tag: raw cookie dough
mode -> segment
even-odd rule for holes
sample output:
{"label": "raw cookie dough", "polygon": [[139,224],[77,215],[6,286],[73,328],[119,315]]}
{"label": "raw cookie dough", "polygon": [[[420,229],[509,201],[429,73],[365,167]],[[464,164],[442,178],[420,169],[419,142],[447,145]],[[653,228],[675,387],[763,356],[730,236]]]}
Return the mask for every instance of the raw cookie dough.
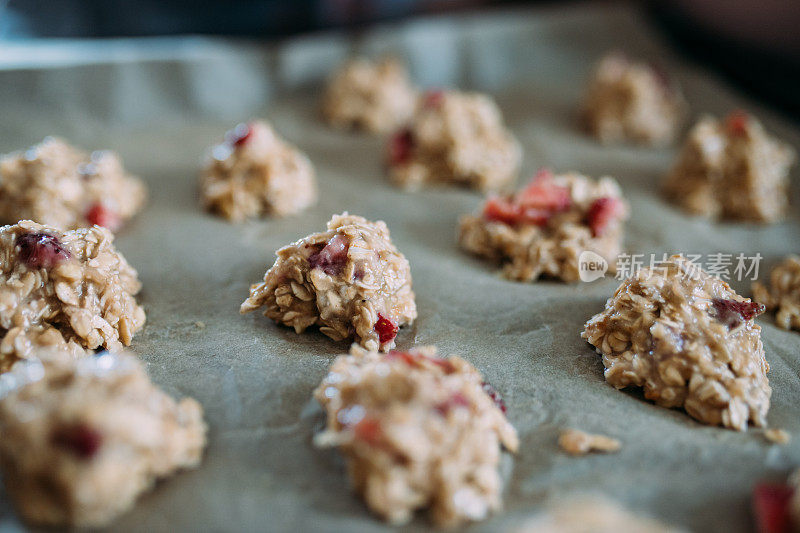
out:
{"label": "raw cookie dough", "polygon": [[664,407],[683,407],[689,415],[704,423],[745,431],[749,421],[758,426],[765,426],[771,391],[766,374],[769,370],[760,337],[760,328],[752,319],[763,311],[763,306],[737,295],[726,282],[711,276],[679,254],[653,267],[641,269],[625,281],[607,302],[605,310],[587,321],[583,335],[602,356],[607,382],[618,388],[643,387],[645,397]]}
{"label": "raw cookie dough", "polygon": [[509,533],[681,533],[680,529],[671,527],[653,519],[634,514],[617,503],[604,497],[591,495],[569,496],[552,503],[546,512],[524,523],[521,527],[512,529]]}
{"label": "raw cookie dough", "polygon": [[327,429],[314,439],[318,446],[338,446],[348,461],[348,470],[352,483],[371,509],[385,519],[397,524],[409,521],[416,509],[429,507],[433,522],[439,526],[454,526],[470,520],[480,520],[501,507],[501,480],[498,472],[501,445],[513,452],[519,447],[516,431],[506,418],[504,404],[498,393],[483,381],[481,374],[469,363],[458,357],[439,358],[434,347],[421,347],[405,352],[390,352],[386,355],[352,346],[351,354],[338,357],[314,394],[327,413]]}
{"label": "raw cookie dough", "polygon": [[794,151],[787,145],[767,135],[762,126],[755,118],[740,111],[730,114],[723,123],[710,116],[703,117],[691,130],[674,167],[665,180],[664,188],[666,196],[688,212],[706,217],[769,223],[776,222],[785,215],[788,202],[788,172],[796,157]]}
{"label": "raw cookie dough", "polygon": [[405,66],[395,58],[386,58],[376,61],[361,58],[352,60],[338,70],[328,83],[323,100],[322,108],[323,114],[328,122],[335,127],[363,129],[373,133],[387,133],[393,131],[407,123],[415,108],[417,92],[411,83]]}
{"label": "raw cookie dough", "polygon": [[775,319],[776,325],[784,329],[794,329],[800,331],[800,257],[793,255],[787,257],[771,271],[769,287],[759,282],[753,283],[753,300],[764,305],[767,311],[777,310]]}
{"label": "raw cookie dough", "polygon": [[48,526],[103,526],[132,507],[136,498],[160,479],[180,468],[194,467],[199,463],[204,446],[206,429],[200,405],[190,397],[176,402],[152,384],[138,360],[133,355],[105,353],[76,360],[60,352],[45,350],[37,354],[40,358],[17,362],[0,380],[0,463],[6,490],[20,515],[28,522]]}
{"label": "raw cookie dough", "polygon": [[606,176],[596,181],[576,173],[554,175],[545,169],[538,173],[527,187],[512,195],[488,198],[480,214],[462,216],[459,227],[459,241],[462,248],[474,254],[502,263],[504,277],[519,281],[534,281],[542,275],[576,282],[579,278],[579,257],[583,251],[590,251],[600,255],[608,264],[609,271],[614,273],[617,257],[620,253],[624,232],[624,221],[628,215],[628,207],[615,180]]}
{"label": "raw cookie dough", "polygon": [[661,71],[647,64],[632,62],[621,54],[615,53],[608,55],[600,61],[594,73],[584,103],[583,118],[586,129],[605,144],[627,141],[653,146],[669,144],[673,141],[683,120],[685,104],[676,85],[668,80]]}
{"label": "raw cookie dough", "polygon": [[262,121],[254,121],[247,124],[240,124],[226,133],[224,141],[212,148],[201,176],[202,199],[206,209],[227,219],[238,222],[248,218],[267,216],[282,217],[298,212],[315,203],[317,198],[317,189],[313,167],[307,156],[279,137],[269,125]]}
{"label": "raw cookie dough", "polygon": [[391,178],[395,184],[408,189],[416,189],[427,183],[436,182],[459,184],[483,191],[504,189],[516,178],[521,157],[521,150],[516,140],[504,125],[499,108],[487,95],[452,91],[430,91],[421,97],[412,120],[408,127],[396,132],[390,140],[388,159]]}
{"label": "raw cookie dough", "polygon": [[241,312],[246,313],[266,305],[265,316],[295,329],[298,334],[313,325],[319,326],[321,332],[337,341],[352,338],[367,349],[386,351],[395,346],[395,338],[400,326],[412,323],[417,315],[409,263],[391,242],[389,231],[384,221],[371,222],[361,217],[345,214],[333,216],[325,232],[312,234],[277,251],[278,259],[265,275],[263,282],[250,286],[250,296],[241,304]]}
{"label": "raw cookie dough", "polygon": [[0,227],[0,359],[0,372],[6,371],[17,359],[30,357],[39,347],[54,347],[78,357],[100,347],[117,351],[130,344],[133,335],[145,323],[145,314],[134,298],[141,286],[135,271],[113,245],[113,236],[107,229],[97,226],[68,231],[63,231],[29,221],[22,221],[15,225]]}
{"label": "raw cookie dough", "polygon": [[97,151],[87,154],[76,149],[60,139],[47,137],[39,144],[25,151],[9,154],[0,159],[0,223],[13,224],[25,219],[66,230],[99,224],[115,232],[142,208],[146,199],[146,188],[140,179],[125,172],[117,155],[110,151]]}

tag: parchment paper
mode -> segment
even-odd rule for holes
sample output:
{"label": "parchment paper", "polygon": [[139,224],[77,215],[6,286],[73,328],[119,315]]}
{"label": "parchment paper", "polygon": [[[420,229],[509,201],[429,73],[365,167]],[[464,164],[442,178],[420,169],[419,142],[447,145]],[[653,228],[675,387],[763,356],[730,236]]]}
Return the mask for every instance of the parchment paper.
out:
{"label": "parchment paper", "polygon": [[[145,212],[117,238],[118,246],[140,272],[148,321],[131,346],[147,362],[153,379],[173,394],[194,396],[204,405],[210,426],[209,445],[202,467],[163,482],[113,525],[117,531],[386,531],[349,489],[341,459],[333,451],[315,451],[310,439],[323,420],[310,395],[334,357],[348,349],[313,331],[299,336],[256,313],[241,317],[237,311],[249,288],[273,262],[276,248],[324,227],[331,214],[348,211],[388,222],[395,243],[411,262],[420,319],[399,335],[400,347],[427,342],[471,360],[505,397],[522,442],[519,454],[506,462],[506,511],[472,529],[492,532],[518,523],[550,501],[575,492],[598,491],[641,512],[696,531],[749,531],[749,492],[757,479],[781,479],[800,462],[800,334],[774,328],[771,317],[760,317],[773,390],[770,424],[790,430],[796,440],[784,447],[768,444],[758,429],[742,433],[699,425],[682,412],[655,407],[638,394],[618,391],[604,383],[600,359],[579,336],[584,321],[600,310],[619,282],[518,284],[498,278],[494,267],[459,252],[455,239],[457,217],[478,207],[480,196],[464,190],[435,189],[417,193],[400,192],[388,184],[382,164],[383,139],[330,130],[317,120],[318,86],[330,69],[352,51],[373,54],[392,50],[407,59],[419,84],[480,89],[494,94],[525,151],[524,178],[540,166],[617,176],[633,209],[625,246],[635,252],[760,252],[770,263],[799,247],[798,192],[789,221],[774,226],[716,225],[688,217],[662,201],[656,191],[675,151],[602,147],[576,130],[575,112],[591,65],[610,47],[665,64],[683,85],[693,112],[721,114],[741,105],[757,113],[772,131],[800,148],[798,132],[702,71],[677,61],[647,28],[643,18],[627,5],[602,3],[561,8],[538,8],[419,20],[373,30],[355,40],[338,33],[312,35],[277,44],[197,38],[28,43],[0,47],[0,153],[27,147],[50,133],[63,136],[81,147],[118,149],[128,168],[146,179],[152,196]],[[269,118],[283,135],[309,154],[319,174],[320,204],[298,216],[233,225],[203,213],[198,206],[197,175],[204,150],[236,122],[257,116]],[[564,426],[605,433],[624,441],[620,454],[571,458],[557,451],[556,437]],[[0,511],[2,531],[21,527],[5,502]],[[427,529],[424,515],[407,529]],[[733,285],[749,295],[749,282]]]}

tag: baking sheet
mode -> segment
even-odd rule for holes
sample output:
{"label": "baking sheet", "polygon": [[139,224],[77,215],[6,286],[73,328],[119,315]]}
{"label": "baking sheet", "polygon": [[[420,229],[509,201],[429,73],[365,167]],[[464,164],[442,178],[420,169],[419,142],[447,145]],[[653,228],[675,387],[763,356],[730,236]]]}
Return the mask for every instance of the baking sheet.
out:
{"label": "baking sheet", "polygon": [[[776,226],[714,225],[687,217],[658,198],[657,186],[675,151],[602,147],[576,131],[575,112],[591,65],[610,47],[666,64],[683,85],[693,112],[723,113],[741,105],[756,112],[773,132],[800,148],[799,132],[703,72],[672,57],[630,5],[602,3],[514,10],[420,20],[377,28],[352,40],[340,33],[316,34],[277,44],[198,38],[28,43],[0,46],[0,153],[23,148],[52,133],[63,136],[81,147],[118,149],[127,167],[147,180],[152,198],[143,214],[117,238],[118,246],[140,273],[148,321],[131,346],[147,363],[153,379],[173,394],[195,396],[204,406],[210,427],[209,445],[202,467],[163,482],[113,525],[116,531],[234,530],[243,531],[387,531],[349,490],[342,461],[334,451],[315,451],[310,440],[323,421],[310,395],[334,357],[348,349],[313,331],[299,336],[256,313],[241,317],[237,312],[250,284],[260,279],[280,246],[322,228],[332,214],[347,211],[387,222],[395,243],[411,262],[419,316],[413,327],[400,331],[398,345],[437,344],[442,354],[458,353],[474,363],[504,396],[521,439],[520,454],[506,460],[505,512],[471,528],[476,531],[493,531],[517,524],[549,501],[575,492],[598,491],[640,512],[698,531],[750,531],[749,491],[762,478],[781,479],[800,462],[800,334],[777,329],[769,316],[760,318],[773,391],[769,422],[795,435],[793,443],[781,447],[767,443],[759,430],[742,433],[699,425],[681,411],[658,408],[635,393],[617,391],[603,381],[601,360],[579,336],[584,321],[599,310],[619,282],[518,284],[499,278],[493,267],[459,252],[455,238],[457,216],[477,208],[481,198],[470,191],[439,189],[407,194],[388,185],[382,165],[382,139],[334,131],[317,121],[318,87],[329,68],[353,51],[373,54],[392,50],[407,59],[419,84],[487,90],[496,96],[509,125],[524,147],[523,177],[541,166],[618,177],[633,208],[625,247],[635,252],[760,252],[765,258],[762,270],[800,244],[797,186],[790,219]],[[308,153],[318,172],[320,204],[295,217],[233,225],[200,212],[197,196],[197,175],[203,151],[234,123],[256,116],[269,118],[282,135]],[[564,426],[600,432],[622,439],[623,450],[615,455],[570,458],[557,450],[556,437]],[[4,496],[0,496],[0,530],[20,529]],[[407,530],[429,528],[423,514]],[[733,285],[749,295],[749,282]]]}

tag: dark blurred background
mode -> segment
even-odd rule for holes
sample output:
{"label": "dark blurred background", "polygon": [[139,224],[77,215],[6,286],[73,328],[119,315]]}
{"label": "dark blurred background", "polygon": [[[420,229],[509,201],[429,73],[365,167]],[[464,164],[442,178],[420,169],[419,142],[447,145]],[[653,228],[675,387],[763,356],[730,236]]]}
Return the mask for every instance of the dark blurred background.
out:
{"label": "dark blurred background", "polygon": [[[491,9],[510,5],[567,3],[551,1],[525,2],[517,0],[164,0],[0,0],[0,39],[148,36],[186,34],[210,34],[269,39],[318,30],[341,28],[355,30],[366,25],[422,15]],[[645,0],[638,2],[648,14],[653,24],[686,58],[714,69],[744,90],[800,122],[800,0]]]}

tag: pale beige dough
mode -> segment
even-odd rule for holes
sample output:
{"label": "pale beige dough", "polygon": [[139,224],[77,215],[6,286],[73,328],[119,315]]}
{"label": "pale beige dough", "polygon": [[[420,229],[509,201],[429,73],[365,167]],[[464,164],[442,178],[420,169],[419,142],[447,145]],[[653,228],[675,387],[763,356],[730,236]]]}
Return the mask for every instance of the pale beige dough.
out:
{"label": "pale beige dough", "polygon": [[411,83],[405,66],[396,58],[385,58],[375,61],[363,58],[357,58],[349,61],[339,68],[329,81],[324,94],[322,105],[322,111],[326,120],[334,127],[363,129],[373,133],[388,133],[404,125],[411,118],[416,103],[417,91]]}
{"label": "pale beige dough", "polygon": [[683,120],[685,104],[677,86],[651,65],[633,62],[621,54],[613,53],[603,58],[596,67],[583,104],[582,117],[587,130],[605,144],[618,143],[628,141],[646,145],[665,145],[673,142]]}
{"label": "pale beige dough", "polygon": [[624,281],[607,303],[605,310],[587,321],[582,337],[588,340],[602,356],[607,382],[618,388],[642,387],[647,398],[664,407],[683,407],[689,415],[706,424],[745,430],[749,422],[764,427],[770,403],[771,389],[766,375],[769,369],[760,337],[760,328],[753,319],[764,307],[736,294],[726,282],[709,275],[679,254],[660,264],[640,270]]}
{"label": "pale beige dough", "polygon": [[753,283],[753,300],[765,305],[767,311],[776,311],[775,322],[778,326],[784,329],[794,329],[800,331],[800,256],[793,255],[787,257],[773,269],[770,275],[769,286],[759,282]]}
{"label": "pale beige dough", "polygon": [[430,91],[419,99],[414,115],[408,127],[396,132],[390,141],[388,163],[392,181],[399,186],[409,189],[417,189],[428,183],[458,184],[483,191],[504,189],[511,185],[517,174],[521,158],[521,150],[517,141],[504,125],[500,110],[491,98],[483,94],[452,91]]}
{"label": "pale beige dough", "polygon": [[140,179],[127,173],[116,154],[110,151],[96,151],[88,154],[76,149],[60,139],[47,137],[39,144],[25,151],[8,154],[0,159],[0,223],[11,224],[26,219],[65,230],[80,228],[98,224],[115,231],[142,209],[146,199],[146,187]]}
{"label": "pale beige dough", "polygon": [[[579,279],[579,257],[583,251],[592,251],[606,260],[610,274],[615,271],[617,256],[621,253],[624,234],[624,222],[628,217],[629,208],[616,181],[608,176],[595,180],[576,173],[568,173],[545,178],[545,189],[540,196],[554,190],[561,193],[561,205],[546,209],[542,208],[536,211],[545,213],[541,221],[515,223],[492,215],[492,205],[505,205],[512,207],[520,204],[519,199],[529,187],[514,195],[488,199],[480,213],[460,217],[458,241],[462,248],[471,253],[501,264],[506,278],[518,281],[534,281],[543,276],[571,282]],[[603,222],[602,229],[591,224],[595,217],[589,213],[599,213],[597,208],[601,203],[609,207],[609,215]]]}
{"label": "pale beige dough", "polygon": [[516,431],[506,418],[502,401],[472,365],[459,357],[439,358],[434,347],[421,347],[405,352],[390,352],[386,355],[353,346],[350,355],[339,356],[314,394],[327,413],[327,428],[314,439],[318,446],[337,446],[347,459],[351,483],[373,511],[395,525],[409,521],[416,509],[429,508],[433,522],[439,526],[454,526],[472,520],[480,520],[501,507],[501,480],[498,470],[502,447],[515,452],[519,444]]}
{"label": "pale beige dough", "polygon": [[538,516],[527,521],[519,527],[511,529],[508,533],[679,533],[683,530],[669,526],[653,519],[635,514],[608,498],[592,495],[583,495],[579,496],[569,496],[552,501],[547,510]]}
{"label": "pale beige dough", "polygon": [[99,226],[66,231],[22,220],[18,225],[0,227],[0,368],[0,372],[8,369],[17,359],[30,357],[39,347],[53,347],[77,357],[101,347],[117,351],[130,344],[134,333],[144,325],[146,312],[136,303],[135,294],[142,288],[136,272],[113,246],[113,233]]}
{"label": "pale beige dough", "polygon": [[370,222],[362,217],[345,214],[333,216],[327,227],[327,231],[310,235],[278,250],[276,263],[265,274],[264,281],[251,286],[250,295],[241,305],[241,312],[246,313],[265,306],[264,315],[279,323],[293,327],[298,334],[311,326],[319,326],[321,332],[337,341],[352,339],[371,350],[388,350],[394,346],[398,327],[412,323],[417,315],[409,263],[393,244],[386,224],[382,221]]}
{"label": "pale beige dough", "polygon": [[262,121],[253,121],[246,124],[240,124],[227,133],[223,142],[211,148],[201,175],[201,191],[203,203],[206,209],[232,221],[239,222],[246,219],[266,216],[279,217],[290,215],[303,210],[317,201],[317,189],[314,169],[307,156],[278,136],[270,125]]}
{"label": "pale beige dough", "polygon": [[785,216],[788,203],[788,172],[796,157],[795,152],[787,145],[769,136],[756,119],[741,112],[734,112],[723,122],[709,116],[703,117],[691,130],[673,168],[666,178],[664,184],[665,196],[688,212],[710,218],[767,223],[776,222]]}
{"label": "pale beige dough", "polygon": [[93,357],[74,359],[60,352],[44,351],[36,353],[40,357],[16,363],[10,372],[0,377],[0,462],[6,491],[23,519],[32,524],[52,526],[101,526],[109,524],[116,516],[130,509],[139,495],[152,487],[155,481],[183,468],[195,467],[199,462],[205,443],[206,428],[200,405],[190,397],[176,402],[150,382],[141,363],[132,355],[106,353]]}

